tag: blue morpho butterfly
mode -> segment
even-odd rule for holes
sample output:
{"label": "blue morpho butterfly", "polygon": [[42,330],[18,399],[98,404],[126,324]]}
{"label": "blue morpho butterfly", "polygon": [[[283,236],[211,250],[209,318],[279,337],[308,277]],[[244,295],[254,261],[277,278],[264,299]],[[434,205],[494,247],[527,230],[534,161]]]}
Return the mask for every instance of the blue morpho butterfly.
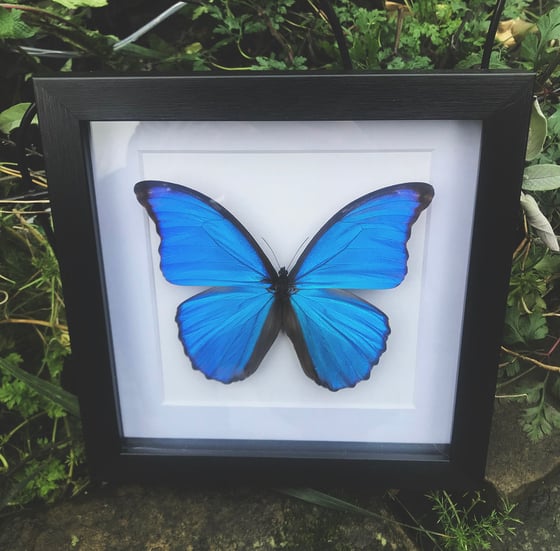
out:
{"label": "blue morpho butterfly", "polygon": [[179,304],[176,316],[180,339],[193,367],[209,378],[226,383],[243,380],[255,371],[282,329],[291,339],[304,373],[318,384],[333,391],[354,386],[367,378],[384,351],[390,330],[387,316],[374,306],[352,293],[347,289],[386,289],[398,286],[406,275],[408,254],[406,245],[411,233],[411,226],[433,198],[433,187],[425,183],[405,183],[377,190],[352,201],[333,216],[308,244],[291,270],[281,269],[277,272],[261,248],[247,230],[229,211],[212,199],[193,189],[162,181],[143,181],[136,184],[135,193],[155,224],[160,238],[161,271],[168,281],[178,285],[211,287]]}

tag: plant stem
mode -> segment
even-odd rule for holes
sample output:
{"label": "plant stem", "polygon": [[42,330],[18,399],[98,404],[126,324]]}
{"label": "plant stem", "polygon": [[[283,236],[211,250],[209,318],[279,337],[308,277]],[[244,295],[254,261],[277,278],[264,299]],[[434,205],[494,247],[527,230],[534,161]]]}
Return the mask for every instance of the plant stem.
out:
{"label": "plant stem", "polygon": [[29,319],[12,318],[8,318],[3,320],[0,320],[0,324],[23,324],[38,325],[58,329],[63,331],[67,331],[68,329],[66,325],[59,324],[55,324],[41,320]]}
{"label": "plant stem", "polygon": [[535,365],[544,369],[555,372],[560,372],[560,366],[550,365],[552,364],[546,364],[528,356],[518,353],[507,348],[501,345],[501,350],[506,353],[534,364]]}

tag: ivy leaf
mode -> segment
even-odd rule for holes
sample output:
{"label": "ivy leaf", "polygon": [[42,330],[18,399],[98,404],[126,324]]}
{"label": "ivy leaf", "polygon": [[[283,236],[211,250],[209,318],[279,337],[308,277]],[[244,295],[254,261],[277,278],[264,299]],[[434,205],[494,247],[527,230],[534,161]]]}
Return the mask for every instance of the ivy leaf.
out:
{"label": "ivy leaf", "polygon": [[553,251],[560,251],[558,240],[548,220],[540,210],[537,203],[533,197],[527,194],[521,193],[521,205],[529,223],[535,230],[538,236],[541,238],[545,245]]}
{"label": "ivy leaf", "polygon": [[547,120],[540,107],[538,100],[533,101],[532,107],[526,152],[525,160],[530,161],[536,158],[540,153],[547,135]]}
{"label": "ivy leaf", "polygon": [[21,19],[21,11],[0,8],[0,39],[20,39],[29,38],[35,35],[37,31],[25,23]]}
{"label": "ivy leaf", "polygon": [[526,191],[548,191],[560,188],[560,166],[553,164],[540,164],[538,165],[533,165],[526,168],[523,175],[523,181],[522,188]]}
{"label": "ivy leaf", "polygon": [[96,8],[106,6],[109,2],[106,0],[52,0],[55,2],[69,9],[74,9],[83,7],[87,7]]}
{"label": "ivy leaf", "polygon": [[[30,105],[29,101],[22,103],[16,104],[5,110],[0,113],[0,132],[7,134],[20,126],[21,120]],[[32,122],[37,124],[37,119],[35,116]]]}

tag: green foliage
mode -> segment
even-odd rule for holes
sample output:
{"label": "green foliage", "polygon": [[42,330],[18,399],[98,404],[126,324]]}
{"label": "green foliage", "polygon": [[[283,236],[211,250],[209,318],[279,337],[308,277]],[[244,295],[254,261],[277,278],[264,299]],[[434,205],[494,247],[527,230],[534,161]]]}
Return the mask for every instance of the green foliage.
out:
{"label": "green foliage", "polygon": [[0,40],[5,39],[24,39],[29,38],[35,35],[37,31],[22,21],[22,13],[15,10],[10,11],[10,10],[0,8]]}
{"label": "green foliage", "polygon": [[515,534],[514,524],[520,522],[511,515],[514,507],[506,502],[502,503],[501,510],[494,509],[487,515],[476,515],[476,508],[485,503],[480,492],[475,492],[470,498],[469,503],[465,506],[459,506],[445,490],[440,492],[432,492],[428,496],[433,503],[433,509],[438,518],[437,522],[443,531],[446,537],[441,537],[439,542],[445,549],[453,551],[491,550],[494,541],[502,541],[502,537],[507,533]]}
{"label": "green foliage", "polygon": [[547,135],[548,122],[546,117],[543,113],[537,99],[535,99],[532,104],[531,115],[526,153],[525,157],[526,161],[532,161],[540,155],[542,151]]}
{"label": "green foliage", "polygon": [[[557,387],[560,377],[557,356],[560,298],[558,291],[560,268],[560,254],[551,251],[538,237],[528,234],[514,256],[506,314],[502,366],[498,387],[500,394],[506,387],[516,396],[525,396],[527,406],[520,421],[530,440],[537,440],[552,433],[554,429],[560,428],[558,409],[558,396],[551,390]],[[558,191],[542,193],[549,199],[541,201],[541,207],[557,227]]]}
{"label": "green foliage", "polygon": [[[155,30],[137,38],[133,43],[120,44],[116,36],[102,33],[88,26],[89,7],[98,7],[104,3],[100,0],[60,0],[46,9],[27,6],[25,10],[0,10],[6,20],[5,37],[12,39],[34,36],[37,41],[47,37],[59,41],[62,47],[87,55],[96,69],[133,70],[204,70],[219,68],[224,70],[336,68],[341,65],[339,51],[327,18],[311,0],[268,0],[255,3],[244,0],[218,1],[208,0],[186,5],[174,16],[185,21],[179,32],[160,34]],[[339,18],[355,69],[426,69],[478,65],[488,26],[488,19],[494,4],[493,0],[453,0],[444,3],[427,0],[409,1],[396,10],[371,9],[351,0],[340,0],[332,4]],[[516,18],[523,13],[526,2],[518,1],[507,7],[510,15]],[[19,35],[14,30],[16,20],[27,28],[27,32]],[[492,59],[493,65],[503,66],[498,49]],[[29,69],[37,70],[37,60],[33,60]],[[75,58],[72,62],[79,69],[82,62]]]}
{"label": "green foliage", "polygon": [[505,326],[502,369],[498,386],[501,393],[507,387],[512,396],[525,397],[526,405],[520,421],[529,438],[534,441],[549,435],[560,427],[559,400],[553,389],[559,388],[560,371],[557,350],[560,306],[558,287],[560,259],[557,236],[559,223],[560,195],[560,173],[558,167],[560,156],[560,116],[554,95],[548,91],[554,88],[559,75],[557,69],[560,56],[557,39],[560,34],[560,9],[554,8],[537,20],[537,32],[525,35],[518,53],[524,67],[539,71],[537,81],[542,90],[539,95],[540,108],[533,111],[527,158],[532,164],[525,169],[523,190],[533,195],[522,195],[522,204],[526,218],[526,235],[514,255]]}
{"label": "green foliage", "polygon": [[560,364],[558,352],[560,307],[559,291],[560,258],[557,234],[560,222],[560,113],[557,102],[560,53],[560,9],[551,4],[552,8],[535,18],[536,27],[522,37],[520,45],[512,52],[511,62],[537,72],[538,103],[533,108],[527,158],[530,164],[525,170],[521,203],[525,218],[525,235],[514,254],[505,326],[502,367],[498,388],[500,393],[507,389],[508,395],[522,398],[527,402],[520,421],[530,440],[538,440],[560,428],[559,395],[554,391],[559,388]]}
{"label": "green foliage", "polygon": [[[0,234],[2,253],[0,264],[0,423],[4,430],[0,438],[0,471],[4,476],[0,491],[0,509],[7,506],[20,506],[37,499],[49,501],[67,492],[74,493],[82,487],[85,481],[77,468],[83,461],[78,405],[75,397],[61,388],[60,381],[64,360],[70,352],[68,334],[65,322],[58,265],[41,227],[35,223],[36,213],[27,205],[20,210],[4,210],[0,212]],[[9,173],[1,188],[6,192],[13,187],[15,178],[10,176],[11,170],[4,165],[2,169]]]}
{"label": "green foliage", "polygon": [[[488,27],[488,21],[494,2],[482,0],[469,1],[455,0],[443,3],[430,0],[417,0],[392,11],[367,9],[347,0],[336,3],[336,9],[350,44],[350,53],[356,69],[441,69],[462,66],[480,65],[481,53]],[[319,43],[329,55],[334,56],[334,46],[331,39]],[[524,3],[520,2],[517,7],[510,7],[511,13],[518,17],[522,11]],[[494,55],[493,65],[500,64]]]}
{"label": "green foliage", "polygon": [[0,113],[0,132],[7,134],[16,129],[20,126],[21,120],[27,110],[31,104],[28,102],[24,102],[15,105],[1,112]]}
{"label": "green foliage", "polygon": [[426,497],[432,505],[439,531],[429,530],[411,514],[409,510],[400,502],[397,494],[388,494],[392,499],[398,503],[415,524],[402,523],[377,512],[374,512],[344,500],[311,488],[288,488],[277,491],[319,507],[336,510],[345,513],[362,515],[394,523],[431,541],[434,549],[445,549],[453,551],[468,551],[490,549],[493,542],[500,541],[506,533],[515,534],[515,524],[521,522],[512,515],[515,506],[502,499],[500,507],[481,512],[486,502],[479,491],[469,494],[464,494],[460,500],[467,505],[460,505],[447,491],[430,492]]}
{"label": "green foliage", "polygon": [[546,396],[546,379],[543,383],[539,383],[529,390],[527,401],[530,403],[536,401],[536,405],[526,408],[522,418],[522,424],[525,431],[532,441],[536,441],[552,434],[555,429],[560,429],[560,411],[545,400]]}
{"label": "green foliage", "polygon": [[560,37],[560,8],[555,8],[541,16],[537,22],[538,33],[532,33],[525,37],[522,43],[520,55],[522,60],[525,60],[524,66],[529,69],[537,71],[542,70],[543,67],[551,63],[557,65],[558,46],[556,42]]}
{"label": "green foliage", "polygon": [[524,173],[523,189],[526,191],[551,191],[560,188],[560,166],[553,164],[540,164],[527,167]]}

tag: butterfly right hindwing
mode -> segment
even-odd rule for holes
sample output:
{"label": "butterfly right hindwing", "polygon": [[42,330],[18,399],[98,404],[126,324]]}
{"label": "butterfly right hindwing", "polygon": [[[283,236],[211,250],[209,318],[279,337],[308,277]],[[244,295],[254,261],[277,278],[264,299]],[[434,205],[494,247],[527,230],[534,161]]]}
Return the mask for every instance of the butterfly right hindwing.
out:
{"label": "butterfly right hindwing", "polygon": [[358,382],[368,379],[372,368],[386,349],[386,342],[390,331],[387,316],[368,302],[347,291],[324,289],[307,289],[293,294],[290,300],[293,309],[285,314],[285,329],[292,342],[305,373],[318,384],[334,391],[355,386]]}

